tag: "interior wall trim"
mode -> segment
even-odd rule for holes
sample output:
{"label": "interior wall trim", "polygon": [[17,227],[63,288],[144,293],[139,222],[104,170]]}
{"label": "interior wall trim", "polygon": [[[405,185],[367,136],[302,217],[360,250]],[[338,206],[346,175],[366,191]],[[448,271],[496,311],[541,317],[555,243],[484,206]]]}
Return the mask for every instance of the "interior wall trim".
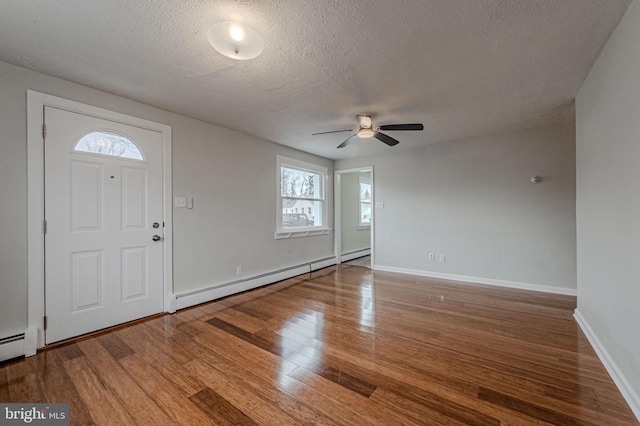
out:
{"label": "interior wall trim", "polygon": [[574,312],[574,317],[590,343],[602,363],[621,393],[623,397],[629,405],[635,416],[640,422],[640,395],[633,388],[607,350],[579,310],[576,308]]}
{"label": "interior wall trim", "polygon": [[373,265],[374,270],[427,277],[466,283],[482,284],[541,292],[566,295],[577,296],[577,289],[566,288],[528,283],[479,277],[434,272],[430,271],[408,269],[378,265]]}
{"label": "interior wall trim", "polygon": [[178,310],[186,308],[211,301],[234,294],[260,287],[307,273],[337,264],[336,257],[328,257],[299,265],[274,271],[249,278],[241,280],[233,281],[221,284],[193,292],[176,295],[176,307]]}

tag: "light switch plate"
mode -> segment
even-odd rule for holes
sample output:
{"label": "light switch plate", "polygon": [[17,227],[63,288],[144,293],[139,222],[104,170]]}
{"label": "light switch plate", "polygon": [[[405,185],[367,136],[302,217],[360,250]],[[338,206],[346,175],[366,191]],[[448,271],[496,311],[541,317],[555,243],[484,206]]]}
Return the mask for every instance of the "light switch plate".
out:
{"label": "light switch plate", "polygon": [[174,200],[174,207],[177,208],[185,208],[186,206],[186,197],[175,197]]}

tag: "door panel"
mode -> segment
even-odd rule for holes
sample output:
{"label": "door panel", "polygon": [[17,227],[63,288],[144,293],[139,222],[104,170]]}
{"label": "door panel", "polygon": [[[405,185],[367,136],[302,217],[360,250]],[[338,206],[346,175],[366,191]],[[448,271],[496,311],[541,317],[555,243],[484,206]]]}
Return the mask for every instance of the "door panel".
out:
{"label": "door panel", "polygon": [[102,227],[102,165],[97,163],[78,161],[71,161],[71,215],[72,231],[99,231]]}
{"label": "door panel", "polygon": [[[162,136],[159,132],[45,106],[46,139],[45,144],[45,218],[49,227],[45,238],[45,288],[47,324],[46,344],[161,312],[163,308],[163,241],[151,241],[154,234],[162,235],[162,228],[153,229],[152,222],[162,223]],[[97,133],[105,135],[105,141],[94,135],[89,142],[77,143],[84,138]],[[141,154],[131,155],[132,148]]]}
{"label": "door panel", "polygon": [[76,252],[71,252],[71,267],[72,273],[71,280],[72,314],[84,310],[103,307],[104,262],[103,257],[104,253],[101,249],[100,251]]}
{"label": "door panel", "polygon": [[148,283],[146,279],[146,272],[148,265],[146,260],[147,256],[147,247],[135,247],[131,248],[124,248],[121,250],[122,256],[122,301],[132,300],[146,296]]}
{"label": "door panel", "polygon": [[147,217],[145,200],[147,200],[147,175],[146,170],[135,169],[131,168],[122,168],[122,230],[145,229],[146,225],[145,221]]}

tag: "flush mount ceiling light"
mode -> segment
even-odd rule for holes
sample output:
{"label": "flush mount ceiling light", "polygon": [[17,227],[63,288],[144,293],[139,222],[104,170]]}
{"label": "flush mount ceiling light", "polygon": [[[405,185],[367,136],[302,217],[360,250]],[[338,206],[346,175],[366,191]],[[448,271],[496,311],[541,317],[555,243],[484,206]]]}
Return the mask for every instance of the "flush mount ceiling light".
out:
{"label": "flush mount ceiling light", "polygon": [[240,60],[245,60],[252,59],[260,55],[263,50],[263,41],[259,34],[251,28],[243,24],[236,22],[220,22],[211,27],[208,33],[208,41],[218,52],[230,58]]}

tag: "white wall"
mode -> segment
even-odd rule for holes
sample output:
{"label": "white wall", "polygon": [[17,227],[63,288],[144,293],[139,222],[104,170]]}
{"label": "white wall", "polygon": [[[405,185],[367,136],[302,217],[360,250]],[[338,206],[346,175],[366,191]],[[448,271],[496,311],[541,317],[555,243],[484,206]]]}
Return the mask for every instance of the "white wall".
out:
{"label": "white wall", "polygon": [[618,384],[640,419],[640,263],[638,259],[640,243],[640,1],[634,0],[591,71],[577,96],[577,232],[578,314],[590,328],[596,340],[620,373]]}
{"label": "white wall", "polygon": [[[206,123],[181,118],[186,122],[184,127],[173,124],[174,194],[194,197],[194,209],[174,209],[174,272],[176,293],[183,293],[327,257],[333,256],[333,232],[328,235],[275,240],[276,188],[276,155],[279,154],[319,164],[328,168],[328,175],[333,176],[333,162]],[[327,188],[330,222],[333,217],[332,182]],[[236,276],[236,266],[242,266],[242,276]]]}
{"label": "white wall", "polygon": [[360,204],[359,201],[359,177],[370,177],[370,173],[353,172],[351,173],[340,173],[340,180],[341,187],[340,191],[341,199],[340,205],[341,215],[341,254],[349,253],[360,250],[369,249],[371,245],[371,228],[359,229]]}
{"label": "white wall", "polygon": [[[0,62],[0,255],[0,338],[24,332],[27,319],[27,209],[26,89],[30,89],[120,112],[169,125],[173,127],[173,194],[194,197],[194,210],[174,209],[174,291],[179,294],[331,256],[334,250],[333,235],[274,240],[275,222],[276,155],[280,154],[328,166],[330,177],[333,172],[332,161],[311,155],[253,137],[155,108],[116,96]],[[236,265],[243,265],[242,277],[236,276]],[[332,186],[326,192],[332,194]]]}
{"label": "white wall", "polygon": [[15,79],[19,79],[18,68],[4,66],[0,61],[0,270],[0,338],[6,337],[24,332],[27,320],[27,230],[26,155],[26,94],[22,84],[14,84]]}
{"label": "white wall", "polygon": [[[540,128],[466,140],[436,144],[421,148],[364,158],[336,161],[336,169],[347,169],[373,164],[375,172],[375,202],[384,202],[384,208],[375,208],[375,267],[419,273],[478,278],[483,280],[548,287],[561,292],[575,293],[576,284],[575,261],[575,144],[574,123]],[[429,252],[446,256],[446,263],[428,261]],[[542,175],[543,182],[535,185],[529,181],[533,175]]]}

